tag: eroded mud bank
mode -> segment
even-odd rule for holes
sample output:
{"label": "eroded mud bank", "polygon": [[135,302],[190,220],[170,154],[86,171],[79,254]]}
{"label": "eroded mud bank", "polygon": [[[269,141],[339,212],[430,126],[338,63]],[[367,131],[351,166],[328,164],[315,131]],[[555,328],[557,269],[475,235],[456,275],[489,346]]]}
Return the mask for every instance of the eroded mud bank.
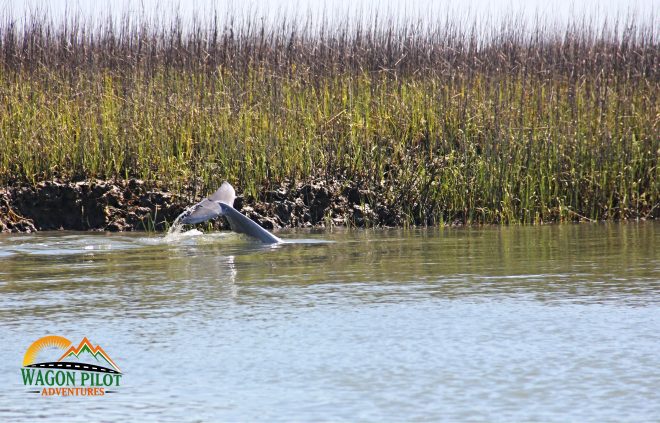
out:
{"label": "eroded mud bank", "polygon": [[[205,193],[194,194],[194,188],[185,188],[177,194],[155,184],[149,184],[140,180],[132,179],[121,181],[84,181],[80,182],[48,181],[31,186],[13,186],[0,189],[0,232],[30,232],[46,230],[87,230],[110,231],[165,230],[186,207],[200,200]],[[403,223],[403,211],[391,205],[397,200],[389,197],[387,189],[370,189],[361,187],[358,183],[318,180],[305,183],[284,183],[272,189],[263,191],[259,198],[237,196],[235,207],[267,229],[298,227],[323,227],[331,225],[374,226],[397,226]],[[226,224],[222,218],[211,224],[216,228],[223,228]]]}

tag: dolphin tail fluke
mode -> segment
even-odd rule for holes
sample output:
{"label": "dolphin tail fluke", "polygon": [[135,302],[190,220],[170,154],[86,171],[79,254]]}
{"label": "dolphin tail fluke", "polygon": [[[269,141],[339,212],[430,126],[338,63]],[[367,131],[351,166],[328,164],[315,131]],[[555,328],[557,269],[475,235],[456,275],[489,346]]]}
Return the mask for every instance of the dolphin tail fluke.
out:
{"label": "dolphin tail fluke", "polygon": [[232,206],[236,197],[234,188],[229,183],[225,181],[218,190],[215,191],[212,195],[193,206],[186,212],[189,213],[181,219],[181,223],[186,224],[194,224],[213,219],[222,214],[219,202]]}
{"label": "dolphin tail fluke", "polygon": [[188,214],[183,217],[180,221],[183,224],[194,224],[199,223],[218,217],[221,213],[221,209],[218,203],[205,198],[204,200],[190,208],[186,211]]}
{"label": "dolphin tail fluke", "polygon": [[258,239],[262,242],[272,244],[282,242],[279,238],[274,235],[249,218],[244,215],[229,205],[221,203],[220,206],[222,210],[221,214],[225,216],[234,232],[241,233],[251,236]]}
{"label": "dolphin tail fluke", "polygon": [[225,181],[218,190],[215,191],[209,198],[209,200],[222,203],[227,204],[233,207],[233,204],[236,197],[235,191],[233,187],[229,183]]}
{"label": "dolphin tail fluke", "polygon": [[228,182],[224,182],[219,189],[207,198],[188,209],[183,216],[180,222],[183,224],[194,224],[199,223],[224,215],[227,219],[233,231],[245,234],[258,239],[262,242],[272,244],[282,242],[279,238],[274,235],[249,218],[233,208],[233,204],[236,197],[234,188]]}

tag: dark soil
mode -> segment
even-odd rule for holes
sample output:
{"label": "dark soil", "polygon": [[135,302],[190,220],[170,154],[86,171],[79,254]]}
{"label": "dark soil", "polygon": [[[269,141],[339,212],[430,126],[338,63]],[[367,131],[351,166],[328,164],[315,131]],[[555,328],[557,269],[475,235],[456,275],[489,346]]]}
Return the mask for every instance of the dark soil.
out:
{"label": "dark soil", "polygon": [[[18,185],[0,189],[0,232],[31,232],[49,230],[137,231],[144,230],[164,231],[186,207],[201,200],[192,188],[184,189],[182,194],[176,194],[154,184],[148,184],[140,180],[133,179],[122,181],[85,181],[81,182],[47,181],[31,186]],[[397,226],[403,224],[402,211],[391,207],[394,202],[388,199],[388,191],[384,189],[365,189],[359,183],[318,180],[305,183],[283,183],[274,189],[263,191],[259,198],[248,198],[238,195],[234,207],[267,229],[303,227],[349,226]],[[210,223],[215,229],[228,228],[223,218]]]}

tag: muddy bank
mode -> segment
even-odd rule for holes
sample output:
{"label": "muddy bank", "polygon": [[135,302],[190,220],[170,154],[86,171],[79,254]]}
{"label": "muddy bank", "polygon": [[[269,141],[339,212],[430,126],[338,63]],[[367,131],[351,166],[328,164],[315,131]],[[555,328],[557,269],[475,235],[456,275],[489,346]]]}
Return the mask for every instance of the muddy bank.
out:
{"label": "muddy bank", "polygon": [[[185,188],[182,193],[174,193],[155,184],[148,184],[140,180],[133,179],[124,181],[93,181],[73,182],[53,181],[41,182],[34,186],[14,186],[0,189],[0,232],[29,232],[64,229],[69,230],[123,231],[165,230],[184,209],[202,198],[202,193],[195,195],[193,188]],[[389,198],[387,189],[367,189],[356,183],[342,183],[335,181],[316,180],[305,183],[284,183],[272,189],[263,191],[258,198],[238,196],[235,203],[236,208],[267,229],[303,227],[353,226],[397,226],[403,223],[403,212],[392,206],[396,199]],[[227,228],[225,220],[221,218],[211,223],[215,229]]]}

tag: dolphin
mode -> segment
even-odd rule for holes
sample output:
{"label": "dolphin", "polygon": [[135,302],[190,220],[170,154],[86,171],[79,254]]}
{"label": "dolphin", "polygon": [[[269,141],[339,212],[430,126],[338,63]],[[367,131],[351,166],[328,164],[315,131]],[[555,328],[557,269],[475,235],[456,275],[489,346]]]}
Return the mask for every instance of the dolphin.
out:
{"label": "dolphin", "polygon": [[282,242],[282,240],[263,228],[258,224],[241,213],[232,206],[236,197],[234,188],[229,183],[225,181],[217,191],[207,198],[188,209],[187,214],[179,221],[184,224],[195,224],[210,220],[222,215],[226,217],[232,230],[238,233],[242,233],[248,235],[257,239],[264,243],[272,244]]}

